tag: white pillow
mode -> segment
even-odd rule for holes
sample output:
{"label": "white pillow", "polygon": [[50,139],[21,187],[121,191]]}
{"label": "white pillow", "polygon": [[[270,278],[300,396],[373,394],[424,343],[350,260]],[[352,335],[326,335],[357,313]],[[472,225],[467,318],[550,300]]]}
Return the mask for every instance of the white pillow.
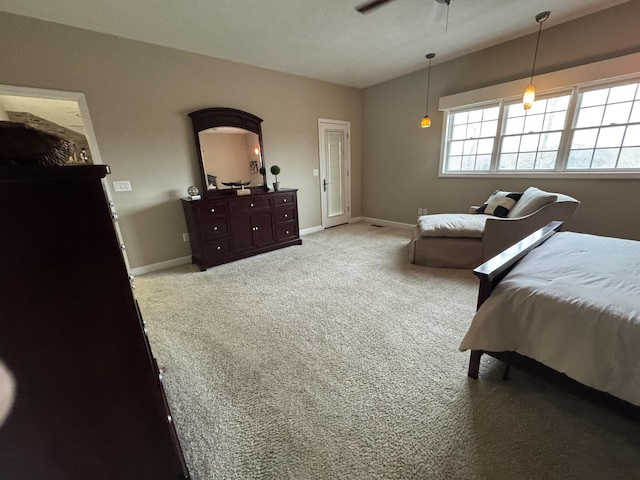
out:
{"label": "white pillow", "polygon": [[523,194],[521,198],[517,201],[515,206],[511,209],[508,215],[509,218],[516,218],[526,216],[536,211],[547,204],[555,202],[558,198],[557,194],[543,191],[535,187],[529,187]]}
{"label": "white pillow", "polygon": [[517,192],[511,192],[495,190],[485,203],[476,210],[476,213],[481,214],[486,214],[504,218],[508,215],[510,211],[522,196],[524,194]]}

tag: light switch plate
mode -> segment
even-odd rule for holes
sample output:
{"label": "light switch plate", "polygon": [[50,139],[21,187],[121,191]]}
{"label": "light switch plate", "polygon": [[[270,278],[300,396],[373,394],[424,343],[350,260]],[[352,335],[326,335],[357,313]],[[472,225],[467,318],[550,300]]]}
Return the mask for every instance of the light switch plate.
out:
{"label": "light switch plate", "polygon": [[114,181],[113,183],[114,191],[117,192],[127,191],[131,191],[132,189],[130,181]]}

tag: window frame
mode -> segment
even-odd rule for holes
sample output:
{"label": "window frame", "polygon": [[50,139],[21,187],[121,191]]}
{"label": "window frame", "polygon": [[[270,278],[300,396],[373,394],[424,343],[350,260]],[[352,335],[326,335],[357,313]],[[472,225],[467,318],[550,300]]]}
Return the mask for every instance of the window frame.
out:
{"label": "window frame", "polygon": [[[509,105],[521,103],[521,95],[504,97],[466,105],[459,105],[443,109],[443,128],[441,140],[439,176],[451,178],[477,178],[482,177],[493,178],[597,178],[620,179],[640,179],[640,168],[632,169],[613,169],[567,170],[567,166],[579,111],[580,101],[580,94],[590,91],[636,83],[640,85],[640,72],[622,77],[603,79],[558,87],[539,93],[536,100],[547,99],[569,94],[569,99],[564,126],[562,130],[554,169],[544,170],[510,170],[502,171],[498,170],[501,149],[505,133],[507,110]],[[469,170],[465,171],[445,171],[448,161],[449,137],[452,125],[453,114],[494,107],[499,105],[498,124],[490,162],[490,170],[486,171]],[[619,125],[637,125],[633,122]],[[601,128],[607,125],[602,124],[593,128]]]}

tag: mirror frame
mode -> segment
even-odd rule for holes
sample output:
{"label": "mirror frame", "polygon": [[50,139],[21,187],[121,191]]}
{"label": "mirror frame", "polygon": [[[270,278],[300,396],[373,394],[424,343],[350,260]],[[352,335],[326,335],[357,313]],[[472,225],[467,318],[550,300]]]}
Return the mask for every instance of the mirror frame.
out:
{"label": "mirror frame", "polygon": [[254,189],[269,190],[267,183],[266,167],[262,137],[261,128],[262,119],[250,113],[236,109],[224,107],[216,107],[212,108],[207,108],[195,111],[188,114],[192,121],[194,135],[196,142],[199,167],[204,195],[228,194],[229,192],[233,193],[234,189],[222,189],[210,190],[206,188],[207,184],[207,176],[202,155],[199,133],[204,130],[215,127],[227,126],[241,128],[254,133],[258,135],[259,144],[262,157],[262,167],[264,167],[263,180],[263,186],[249,186],[250,189]]}

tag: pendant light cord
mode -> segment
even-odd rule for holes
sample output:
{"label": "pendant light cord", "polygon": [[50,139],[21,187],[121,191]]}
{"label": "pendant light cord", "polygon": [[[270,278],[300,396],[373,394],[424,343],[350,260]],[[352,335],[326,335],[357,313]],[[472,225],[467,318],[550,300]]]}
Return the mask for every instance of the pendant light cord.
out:
{"label": "pendant light cord", "polygon": [[532,80],[534,75],[537,56],[539,45],[540,38],[541,34],[542,23],[540,23],[539,27],[539,31],[538,33],[536,46],[534,54],[533,64],[532,69],[530,81],[530,84],[532,84]]}
{"label": "pendant light cord", "polygon": [[[534,75],[539,45],[541,34],[542,25],[544,21],[548,18],[548,14],[550,12],[546,12],[547,16],[545,17],[541,17],[541,19],[536,18],[539,24],[539,29],[537,37],[536,47],[535,49],[533,62],[531,75],[530,82],[531,86]],[[539,16],[541,15],[543,14],[539,14]]]}
{"label": "pendant light cord", "polygon": [[445,35],[448,31],[448,27],[449,13],[450,2],[447,2],[446,16],[445,31]]}
{"label": "pendant light cord", "polygon": [[432,59],[430,58],[429,57],[428,74],[427,91],[426,106],[426,110],[425,114],[428,115],[429,96],[430,86],[430,81],[431,63]]}

